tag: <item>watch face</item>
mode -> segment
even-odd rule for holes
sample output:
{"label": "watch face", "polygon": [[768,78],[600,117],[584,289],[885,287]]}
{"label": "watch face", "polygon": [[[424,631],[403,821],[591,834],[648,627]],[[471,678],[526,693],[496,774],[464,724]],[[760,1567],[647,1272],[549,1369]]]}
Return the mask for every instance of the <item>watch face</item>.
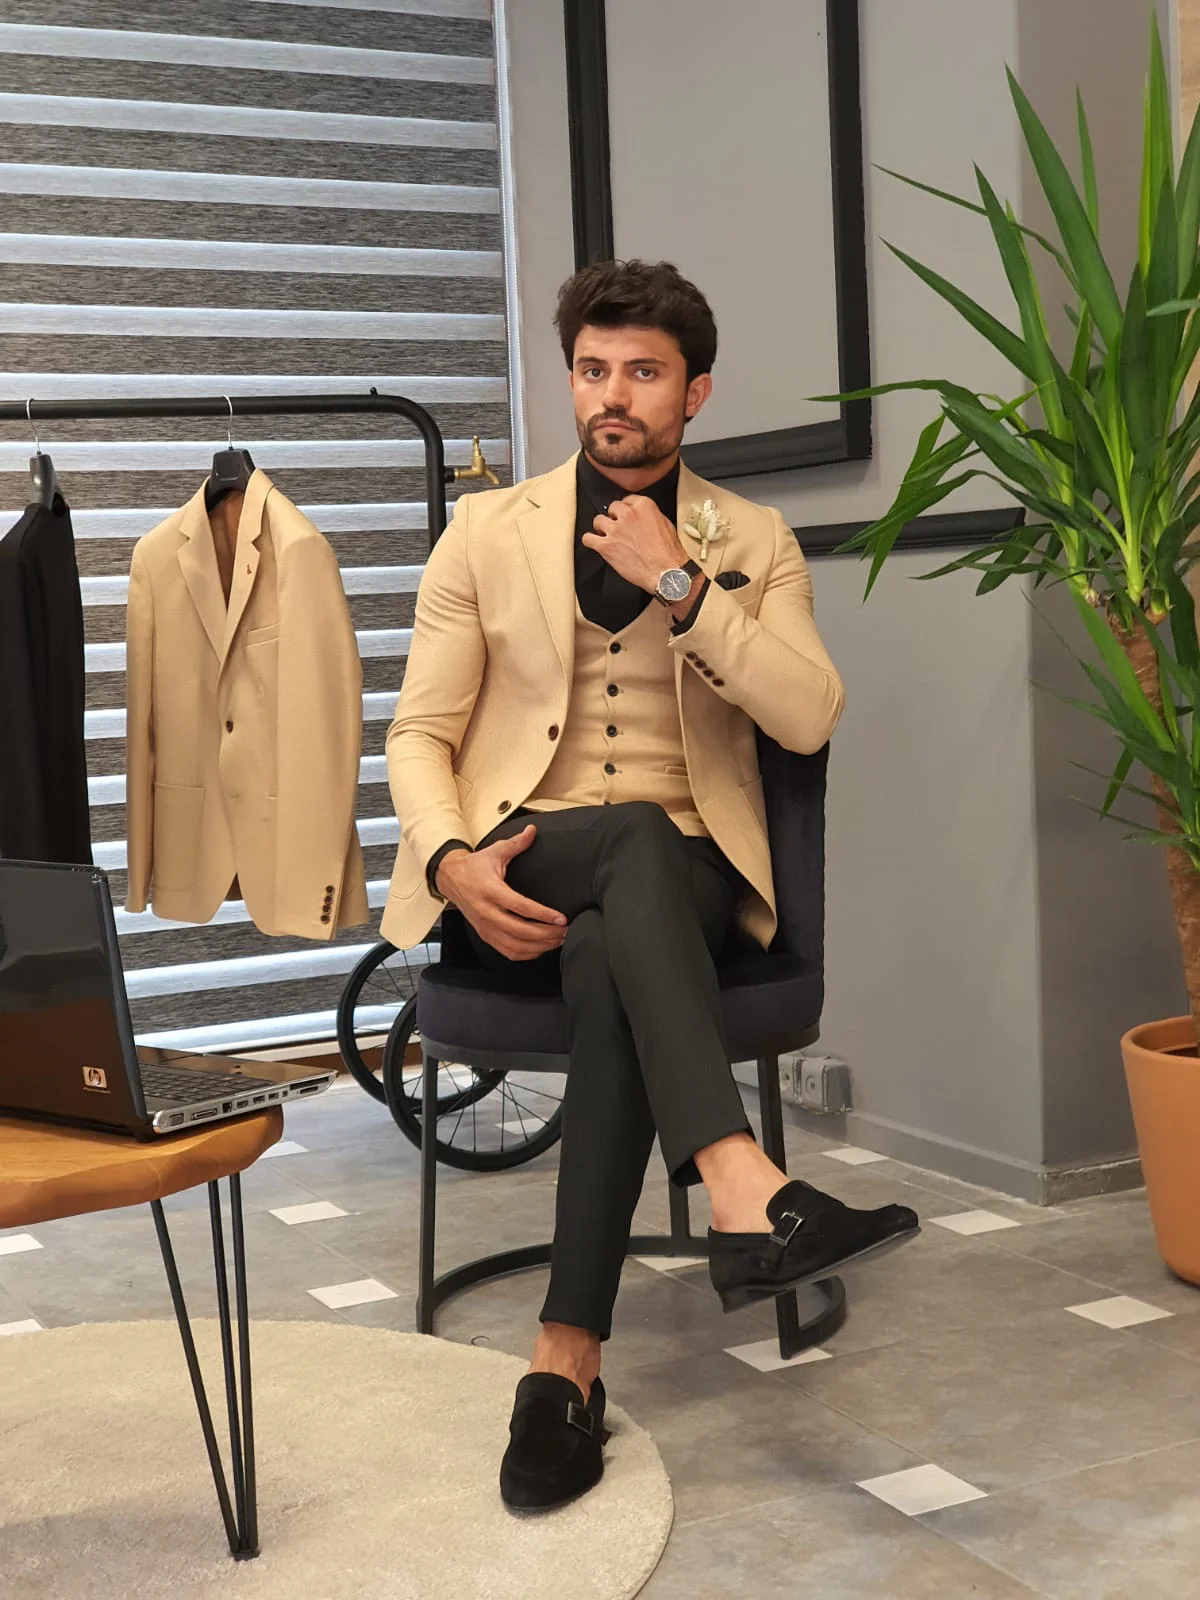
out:
{"label": "watch face", "polygon": [[667,570],[660,575],[657,592],[661,598],[668,602],[675,602],[686,598],[691,589],[691,578],[681,567]]}

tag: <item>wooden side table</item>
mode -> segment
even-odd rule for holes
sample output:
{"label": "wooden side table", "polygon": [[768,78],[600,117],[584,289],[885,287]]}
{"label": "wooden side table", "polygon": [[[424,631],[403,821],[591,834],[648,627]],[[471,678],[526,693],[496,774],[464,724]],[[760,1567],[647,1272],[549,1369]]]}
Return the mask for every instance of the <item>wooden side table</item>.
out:
{"label": "wooden side table", "polygon": [[[131,1138],[0,1117],[0,1228],[29,1225],[58,1218],[149,1202],[152,1213],[230,1550],[236,1559],[248,1559],[259,1554],[246,1267],[240,1174],[281,1137],[282,1111],[277,1107],[191,1134],[142,1143]],[[231,1500],[163,1208],[163,1197],[204,1183],[208,1188],[218,1313],[230,1437]],[[235,1372],[234,1343],[220,1189],[220,1179],[228,1179],[238,1356]]]}

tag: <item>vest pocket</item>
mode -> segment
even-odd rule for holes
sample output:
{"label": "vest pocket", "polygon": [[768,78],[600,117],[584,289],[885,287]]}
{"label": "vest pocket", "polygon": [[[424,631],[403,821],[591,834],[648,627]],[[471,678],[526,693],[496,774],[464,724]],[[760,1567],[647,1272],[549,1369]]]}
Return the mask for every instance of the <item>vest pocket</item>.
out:
{"label": "vest pocket", "polygon": [[688,768],[684,765],[666,765],[664,769],[667,776],[688,777]]}
{"label": "vest pocket", "polygon": [[199,835],[204,796],[204,788],[155,782],[154,789],[153,851],[152,876],[155,888],[178,891],[189,889],[194,882],[199,851]]}

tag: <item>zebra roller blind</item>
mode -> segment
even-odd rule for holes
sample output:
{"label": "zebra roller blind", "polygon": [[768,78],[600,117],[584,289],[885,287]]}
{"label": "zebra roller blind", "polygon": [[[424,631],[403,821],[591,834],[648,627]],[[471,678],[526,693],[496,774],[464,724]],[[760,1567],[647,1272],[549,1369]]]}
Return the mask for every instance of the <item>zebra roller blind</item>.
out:
{"label": "zebra roller blind", "polygon": [[[0,394],[21,398],[385,390],[422,402],[439,420],[451,465],[468,465],[473,433],[504,482],[510,462],[495,80],[488,0],[66,0],[6,0],[0,14]],[[420,439],[396,436],[398,418],[237,419],[234,438],[329,538],[337,553],[363,659],[363,754],[357,811],[374,923],[325,945],[260,936],[239,902],[225,902],[213,923],[195,928],[117,912],[135,1029],[142,1040],[224,1048],[329,1035],[337,997],[356,956],[373,940],[399,835],[386,782],[384,740],[401,680],[427,538]],[[124,603],[133,542],[196,490],[226,432],[219,424],[158,420],[42,425],[40,433],[74,513],[87,638],[87,743],[95,859],[110,872],[116,905],[125,899]],[[7,528],[25,505],[31,436],[7,424],[0,439],[0,503]]]}

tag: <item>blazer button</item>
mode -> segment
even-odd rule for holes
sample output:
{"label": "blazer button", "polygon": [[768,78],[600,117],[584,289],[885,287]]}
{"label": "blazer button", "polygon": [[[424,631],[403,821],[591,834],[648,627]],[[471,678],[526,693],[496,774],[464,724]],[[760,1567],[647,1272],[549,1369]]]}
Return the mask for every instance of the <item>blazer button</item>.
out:
{"label": "blazer button", "polygon": [[713,677],[712,682],[714,687],[720,687],[724,686],[724,680],[719,677]]}
{"label": "blazer button", "polygon": [[232,720],[226,720],[225,725],[226,732],[233,732],[234,724]]}
{"label": "blazer button", "polygon": [[330,913],[326,912],[322,914],[320,921],[324,924],[329,924],[331,921]]}
{"label": "blazer button", "polygon": [[334,894],[335,890],[335,886],[331,884],[326,886],[326,894],[330,896]]}
{"label": "blazer button", "polygon": [[685,659],[690,662],[696,662],[698,658],[695,652],[688,651],[690,652],[686,652]]}
{"label": "blazer button", "polygon": [[553,741],[559,736],[559,728],[556,724],[550,726],[548,730],[548,738]]}
{"label": "blazer button", "polygon": [[511,804],[508,800],[504,800],[498,804],[498,813],[506,813],[510,808]]}

